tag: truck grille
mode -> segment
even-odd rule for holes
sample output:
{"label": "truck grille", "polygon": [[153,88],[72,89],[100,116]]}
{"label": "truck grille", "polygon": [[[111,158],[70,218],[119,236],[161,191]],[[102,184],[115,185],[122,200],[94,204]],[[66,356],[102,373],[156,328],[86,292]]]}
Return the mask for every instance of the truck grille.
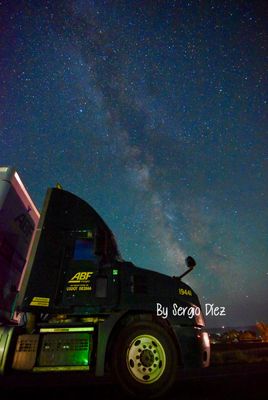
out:
{"label": "truck grille", "polygon": [[18,338],[12,366],[13,369],[22,370],[30,370],[34,367],[35,363],[38,346],[39,339],[39,335],[35,334],[30,335],[24,334],[26,335],[20,335]]}

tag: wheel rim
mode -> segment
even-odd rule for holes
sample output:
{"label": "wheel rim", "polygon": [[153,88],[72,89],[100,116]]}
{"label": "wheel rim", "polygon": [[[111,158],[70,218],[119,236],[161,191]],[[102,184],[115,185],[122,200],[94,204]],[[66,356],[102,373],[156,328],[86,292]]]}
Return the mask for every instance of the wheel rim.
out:
{"label": "wheel rim", "polygon": [[138,336],[130,343],[127,351],[126,358],[127,366],[129,371],[134,379],[139,382],[145,384],[150,384],[156,382],[160,378],[163,373],[165,369],[166,363],[166,355],[163,347],[158,339],[150,335],[145,334]]}

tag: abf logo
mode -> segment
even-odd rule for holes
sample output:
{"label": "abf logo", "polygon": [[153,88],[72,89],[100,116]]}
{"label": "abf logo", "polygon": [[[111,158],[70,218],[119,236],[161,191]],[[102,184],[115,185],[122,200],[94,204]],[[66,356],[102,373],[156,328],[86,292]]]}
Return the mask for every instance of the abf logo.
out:
{"label": "abf logo", "polygon": [[70,283],[77,283],[84,282],[90,279],[90,276],[94,273],[92,272],[78,272],[67,282]]}

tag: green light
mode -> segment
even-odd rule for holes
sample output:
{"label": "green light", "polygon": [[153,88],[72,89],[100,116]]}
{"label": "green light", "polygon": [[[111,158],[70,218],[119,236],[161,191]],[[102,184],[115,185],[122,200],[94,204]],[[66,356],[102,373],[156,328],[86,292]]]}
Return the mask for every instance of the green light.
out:
{"label": "green light", "polygon": [[43,333],[48,332],[46,333],[53,332],[55,333],[60,332],[62,333],[67,332],[90,332],[94,331],[94,327],[78,327],[70,328],[64,327],[66,328],[42,328],[40,329],[40,333]]}
{"label": "green light", "polygon": [[113,269],[113,275],[118,275],[118,269]]}

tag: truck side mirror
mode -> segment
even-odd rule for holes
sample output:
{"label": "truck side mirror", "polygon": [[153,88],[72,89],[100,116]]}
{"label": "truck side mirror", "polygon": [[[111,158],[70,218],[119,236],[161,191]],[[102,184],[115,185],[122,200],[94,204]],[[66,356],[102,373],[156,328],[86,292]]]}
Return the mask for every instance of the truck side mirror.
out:
{"label": "truck side mirror", "polygon": [[189,256],[185,259],[185,261],[187,268],[192,269],[196,266],[196,262],[193,257]]}
{"label": "truck side mirror", "polygon": [[192,271],[192,269],[196,266],[196,262],[193,257],[189,256],[185,259],[186,267],[187,265],[188,270],[178,277],[178,279],[180,279],[187,275],[188,273]]}

